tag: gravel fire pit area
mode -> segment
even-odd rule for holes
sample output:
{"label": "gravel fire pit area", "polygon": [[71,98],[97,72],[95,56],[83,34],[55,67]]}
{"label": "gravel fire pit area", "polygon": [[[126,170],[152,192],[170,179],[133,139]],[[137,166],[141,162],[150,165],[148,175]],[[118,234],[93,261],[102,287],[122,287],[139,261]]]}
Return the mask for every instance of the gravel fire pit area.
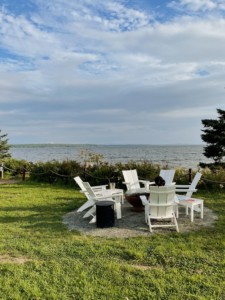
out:
{"label": "gravel fire pit area", "polygon": [[[79,232],[84,235],[96,236],[100,237],[113,238],[125,238],[139,236],[150,236],[157,233],[162,233],[166,234],[169,232],[176,232],[173,228],[169,228],[165,229],[161,228],[155,228],[153,232],[154,233],[150,233],[148,225],[145,223],[144,212],[138,212],[134,211],[132,206],[126,201],[122,206],[122,219],[115,220],[115,226],[108,228],[97,228],[96,224],[89,224],[90,218],[83,218],[84,212],[78,213],[77,211],[73,211],[64,215],[63,219],[63,223],[68,227],[68,230],[74,230]],[[199,230],[205,227],[212,227],[217,219],[217,215],[213,211],[206,207],[204,207],[204,217],[202,220],[199,213],[195,212],[194,216],[194,220],[193,224],[190,220],[190,215],[186,216],[184,207],[179,207],[179,218],[177,219],[179,228],[181,234],[186,232]]]}

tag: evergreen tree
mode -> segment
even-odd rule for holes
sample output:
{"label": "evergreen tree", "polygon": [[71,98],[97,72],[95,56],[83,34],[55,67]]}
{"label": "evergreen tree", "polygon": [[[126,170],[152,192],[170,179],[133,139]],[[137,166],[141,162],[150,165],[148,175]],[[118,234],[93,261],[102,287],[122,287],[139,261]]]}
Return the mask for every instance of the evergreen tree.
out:
{"label": "evergreen tree", "polygon": [[222,163],[225,156],[225,110],[220,109],[216,109],[219,115],[218,120],[210,119],[206,119],[202,120],[202,123],[205,129],[201,130],[204,132],[201,136],[202,140],[208,144],[204,147],[204,151],[203,153],[207,158],[211,158],[218,164]]}
{"label": "evergreen tree", "polygon": [[0,159],[5,159],[3,158],[11,157],[11,154],[8,152],[10,148],[10,145],[8,143],[7,134],[1,134],[1,129],[0,132]]}

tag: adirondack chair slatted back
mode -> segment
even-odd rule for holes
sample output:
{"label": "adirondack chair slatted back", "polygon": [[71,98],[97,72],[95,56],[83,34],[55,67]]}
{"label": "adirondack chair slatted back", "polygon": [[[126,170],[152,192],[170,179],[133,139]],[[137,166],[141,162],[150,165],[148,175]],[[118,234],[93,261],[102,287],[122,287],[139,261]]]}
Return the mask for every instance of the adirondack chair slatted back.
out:
{"label": "adirondack chair slatted back", "polygon": [[138,178],[137,171],[135,170],[123,170],[122,172],[127,188],[127,190],[136,189],[140,188],[140,184],[138,180]]}
{"label": "adirondack chair slatted back", "polygon": [[134,188],[140,188],[140,185],[138,177],[137,170],[135,169],[133,170],[131,170],[132,184],[133,187],[134,185]]}
{"label": "adirondack chair slatted back", "polygon": [[83,182],[79,176],[76,176],[74,179],[75,181],[83,192],[85,192],[85,188],[83,184]]}
{"label": "adirondack chair slatted back", "polygon": [[191,198],[192,194],[193,194],[193,190],[196,189],[198,183],[202,175],[202,174],[198,172],[194,175],[196,176],[194,177],[191,184],[189,188],[190,190],[189,192],[188,190],[186,196]]}
{"label": "adirondack chair slatted back", "polygon": [[80,177],[78,176],[76,177],[74,177],[75,182],[77,183],[80,188],[82,193],[85,195],[88,200],[89,201],[87,201],[82,205],[78,208],[77,212],[81,212],[87,209],[88,208],[92,207],[94,204],[95,203],[93,199],[95,198],[93,197],[91,197],[87,191],[84,185],[84,183]]}
{"label": "adirondack chair slatted back", "polygon": [[168,185],[172,184],[174,178],[175,172],[175,170],[171,169],[173,170],[160,170],[160,172],[159,176],[160,176],[165,180],[165,184]]}
{"label": "adirondack chair slatted back", "polygon": [[88,197],[95,198],[96,198],[96,195],[94,191],[88,182],[83,182],[83,185],[87,194],[90,196]]}
{"label": "adirondack chair slatted back", "polygon": [[161,187],[155,186],[151,186],[150,189],[150,213],[151,217],[156,216],[154,217],[161,218],[172,218],[174,214],[174,206],[175,190],[175,186],[170,186],[166,187],[166,186]]}
{"label": "adirondack chair slatted back", "polygon": [[85,195],[87,198],[88,199],[90,199],[90,195],[87,191],[84,185],[84,183],[80,177],[78,176],[74,178],[75,182],[77,183],[81,190]]}
{"label": "adirondack chair slatted back", "polygon": [[[84,188],[84,183],[80,177],[78,176],[76,177],[74,177],[75,182],[78,184],[81,190],[81,191],[85,193],[86,191],[85,186]],[[99,193],[104,192],[106,190],[106,186],[108,185],[101,185],[99,186],[92,186],[90,187],[94,190],[95,194],[96,192]]]}

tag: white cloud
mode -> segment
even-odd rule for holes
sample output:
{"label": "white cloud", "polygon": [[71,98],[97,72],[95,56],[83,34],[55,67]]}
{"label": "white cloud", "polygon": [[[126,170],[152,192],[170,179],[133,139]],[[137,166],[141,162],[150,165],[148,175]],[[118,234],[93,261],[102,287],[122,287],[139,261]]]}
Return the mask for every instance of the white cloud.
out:
{"label": "white cloud", "polygon": [[[198,134],[200,140],[200,121],[208,111],[224,106],[224,96],[225,46],[223,42],[225,37],[225,21],[224,16],[180,14],[161,21],[154,19],[154,12],[149,13],[143,9],[132,7],[122,1],[67,1],[61,0],[49,1],[37,0],[38,10],[25,14],[17,14],[6,9],[0,10],[0,52],[0,84],[1,92],[0,97],[2,122],[17,142],[17,136],[24,137],[24,141],[42,142],[52,140],[48,137],[55,134],[55,128],[59,129],[57,142],[71,142],[71,137],[83,135],[78,139],[82,142],[111,143],[112,138],[117,143],[145,142],[144,131],[157,138],[157,127],[161,130],[157,143],[162,140],[166,130],[170,132],[179,127],[178,139],[182,138],[182,128],[191,140],[185,126],[185,120],[192,119],[191,127],[198,126],[194,133],[196,142]],[[212,9],[216,1],[180,1],[178,5],[194,10]],[[45,132],[43,136],[38,134],[36,127]],[[222,7],[223,2],[219,1],[217,7]],[[12,119],[11,115],[16,112],[16,117]],[[106,131],[110,129],[110,135]]]}
{"label": "white cloud", "polygon": [[180,0],[178,1],[172,1],[169,5],[170,7],[177,8],[182,8],[187,9],[191,11],[203,11],[203,12],[215,10],[224,10],[225,8],[225,1],[223,0]]}

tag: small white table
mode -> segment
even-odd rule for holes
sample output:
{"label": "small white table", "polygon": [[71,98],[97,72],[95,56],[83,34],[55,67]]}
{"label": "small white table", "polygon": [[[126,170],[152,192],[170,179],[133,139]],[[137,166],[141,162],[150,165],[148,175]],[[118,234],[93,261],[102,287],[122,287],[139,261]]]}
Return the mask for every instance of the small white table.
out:
{"label": "small white table", "polygon": [[193,198],[188,198],[184,199],[178,199],[178,204],[186,207],[186,215],[188,215],[189,213],[188,209],[190,209],[190,216],[191,222],[193,222],[194,218],[194,211],[199,212],[202,219],[203,219],[203,210],[204,200]]}
{"label": "small white table", "polygon": [[114,189],[109,189],[109,190],[112,194],[112,198],[115,199],[116,202],[120,202],[122,205],[124,202],[124,194],[123,189],[113,188]]}

